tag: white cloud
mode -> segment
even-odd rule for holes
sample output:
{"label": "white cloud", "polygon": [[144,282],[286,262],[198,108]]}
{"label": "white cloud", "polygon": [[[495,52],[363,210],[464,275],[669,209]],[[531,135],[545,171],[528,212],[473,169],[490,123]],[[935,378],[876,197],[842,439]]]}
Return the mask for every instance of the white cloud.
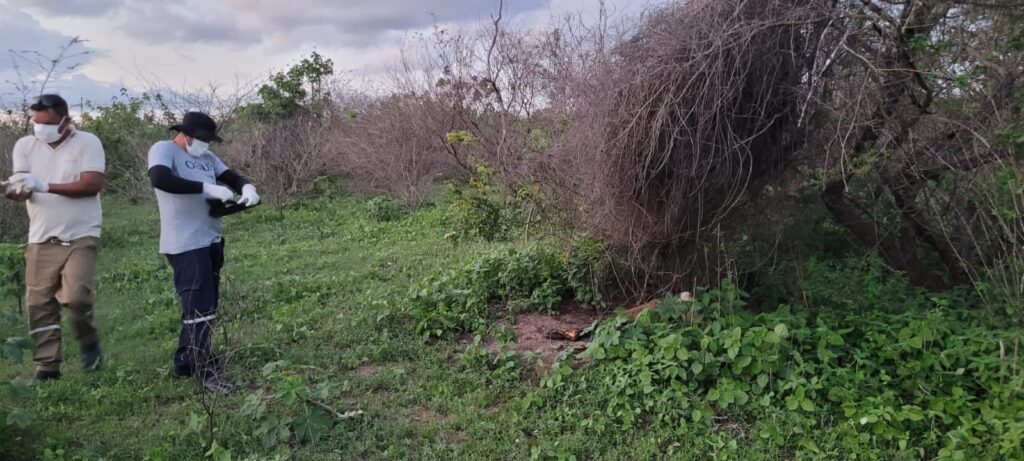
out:
{"label": "white cloud", "polygon": [[[357,78],[373,81],[398,59],[401,39],[429,30],[435,23],[460,27],[485,26],[499,3],[494,0],[0,0],[0,32],[0,43],[10,43],[8,37],[17,37],[22,43],[54,46],[53,37],[81,36],[89,40],[89,46],[99,51],[78,70],[94,82],[119,88],[122,82],[137,90],[155,87],[167,87],[185,91],[216,85],[225,91],[238,83],[261,79],[273,70],[281,70],[315,50],[332,59],[339,71],[355,70]],[[594,18],[598,0],[505,0],[506,20],[520,27],[541,27],[550,20],[571,12],[582,12],[585,17]],[[668,0],[607,0],[612,13],[629,14],[648,2],[663,2]],[[32,24],[31,31],[14,32],[4,29],[26,23]]]}
{"label": "white cloud", "polygon": [[12,7],[32,9],[50,15],[91,16],[100,16],[108,13],[121,4],[122,0],[6,0],[0,3],[5,3]]}
{"label": "white cloud", "polygon": [[80,43],[68,49],[66,57],[51,75],[48,62],[58,56],[62,47],[68,46],[72,39],[72,35],[45,29],[35,17],[0,2],[0,42],[5,48],[0,59],[0,107],[7,108],[19,106],[23,98],[32,96],[42,90],[61,93],[72,99],[107,100],[119,91],[121,84],[102,83],[91,79],[80,71],[101,53]]}
{"label": "white cloud", "polygon": [[[269,43],[280,47],[293,46],[312,41],[339,46],[365,46],[377,43],[391,32],[422,28],[435,22],[464,21],[487,15],[497,10],[499,0],[290,0],[223,0],[219,1],[187,0],[162,1],[144,0],[103,0],[94,3],[82,0],[6,0],[9,4],[49,17],[103,17],[112,25],[134,38],[150,43],[178,42],[183,44],[208,43],[238,46],[249,46]],[[506,2],[506,10],[511,13],[535,10],[547,4],[547,0],[517,0]]]}
{"label": "white cloud", "polygon": [[37,19],[26,13],[0,3],[0,46],[7,55],[0,62],[0,69],[11,69],[15,64],[9,56],[11,52],[18,53],[29,51],[41,51],[46,52],[58,50],[60,46],[66,45],[74,37],[70,35],[52,32],[43,28]]}

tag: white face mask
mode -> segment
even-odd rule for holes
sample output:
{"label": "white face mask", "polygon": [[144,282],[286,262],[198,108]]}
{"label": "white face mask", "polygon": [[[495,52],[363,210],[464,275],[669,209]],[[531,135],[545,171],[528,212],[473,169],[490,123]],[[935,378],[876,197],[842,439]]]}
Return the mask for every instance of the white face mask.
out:
{"label": "white face mask", "polygon": [[203,142],[197,139],[192,138],[190,144],[188,144],[186,149],[188,154],[194,157],[198,157],[207,152],[209,147],[209,143]]}
{"label": "white face mask", "polygon": [[59,129],[64,120],[62,119],[60,123],[56,125],[53,125],[34,123],[33,128],[35,137],[46,143],[53,143],[58,141],[61,136]]}

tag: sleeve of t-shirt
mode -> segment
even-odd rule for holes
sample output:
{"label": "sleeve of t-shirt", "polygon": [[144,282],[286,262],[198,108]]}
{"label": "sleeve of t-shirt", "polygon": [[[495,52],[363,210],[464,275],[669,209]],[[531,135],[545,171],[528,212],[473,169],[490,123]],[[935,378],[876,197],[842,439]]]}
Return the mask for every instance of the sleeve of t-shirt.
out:
{"label": "sleeve of t-shirt", "polygon": [[97,138],[92,138],[86,147],[83,156],[82,171],[105,173],[105,155],[101,141]]}
{"label": "sleeve of t-shirt", "polygon": [[211,152],[210,154],[213,159],[215,177],[219,176],[229,169],[223,162],[220,158]]}
{"label": "sleeve of t-shirt", "polygon": [[30,172],[30,166],[24,142],[19,140],[15,145],[12,152],[12,171],[15,173],[25,173]]}
{"label": "sleeve of t-shirt", "polygon": [[165,166],[173,170],[174,162],[174,153],[172,150],[164,148],[165,146],[160,143],[156,143],[150,149],[148,155],[148,168],[151,168],[155,166]]}

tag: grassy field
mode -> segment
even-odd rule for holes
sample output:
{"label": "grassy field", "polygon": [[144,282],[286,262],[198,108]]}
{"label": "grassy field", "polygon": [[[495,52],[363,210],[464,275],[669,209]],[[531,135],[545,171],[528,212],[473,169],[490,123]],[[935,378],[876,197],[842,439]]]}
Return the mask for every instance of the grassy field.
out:
{"label": "grassy field", "polygon": [[[262,385],[260,370],[268,362],[283,360],[313,368],[304,372],[312,381],[332,383],[341,391],[332,403],[339,411],[362,409],[365,415],[340,423],[317,443],[293,447],[294,459],[525,459],[542,444],[556,454],[562,447],[618,459],[646,442],[641,434],[624,434],[622,440],[595,440],[573,428],[545,422],[538,411],[523,412],[517,402],[536,386],[528,380],[495,380],[459,366],[458,355],[466,346],[457,342],[427,343],[415,334],[401,307],[411,285],[431,271],[471,257],[486,247],[481,244],[452,244],[444,240],[444,212],[431,208],[394,223],[379,223],[364,216],[362,200],[312,201],[279,212],[268,207],[226,219],[227,262],[221,311],[234,353],[229,366],[240,390],[218,405],[215,439],[238,457],[275,455],[275,450],[265,451],[253,434],[258,424],[239,414],[247,395]],[[190,428],[190,420],[204,414],[194,382],[172,380],[167,377],[179,325],[179,312],[168,267],[157,252],[158,220],[154,204],[135,205],[107,199],[96,315],[107,360],[101,372],[86,375],[77,369],[78,346],[65,334],[65,376],[61,381],[39,387],[34,399],[25,404],[36,420],[27,430],[8,429],[12,443],[0,448],[0,459],[167,459],[202,459],[206,453],[203,436]],[[31,375],[32,365],[4,366],[0,378],[7,380]],[[23,336],[23,326],[8,321],[0,326],[0,336]],[[0,398],[4,407],[14,403],[6,396]]]}
{"label": "grassy field", "polygon": [[[415,332],[416,318],[409,306],[410,290],[428,274],[462,265],[509,243],[451,242],[444,238],[451,225],[446,207],[428,208],[388,223],[371,218],[364,199],[313,199],[279,210],[266,207],[226,219],[227,260],[217,341],[230,355],[229,369],[239,389],[227,398],[211,400],[190,381],[173,381],[168,375],[179,326],[179,310],[167,265],[157,252],[158,222],[155,206],[107,199],[96,315],[107,360],[102,371],[87,375],[77,369],[78,347],[66,334],[64,379],[38,387],[35,397],[26,401],[0,395],[0,409],[23,405],[35,419],[26,429],[0,428],[0,460],[383,459],[554,459],[957,459],[955,450],[942,457],[930,447],[957,445],[931,433],[967,437],[974,428],[999,426],[963,453],[981,453],[1002,442],[1002,453],[1020,454],[1018,432],[1024,430],[1018,357],[1011,363],[996,354],[1020,333],[968,325],[963,313],[943,308],[948,298],[923,298],[894,279],[857,268],[873,289],[858,288],[840,266],[824,269],[815,289],[824,304],[850,304],[834,317],[807,318],[807,310],[757,316],[731,312],[697,330],[679,322],[645,321],[621,331],[640,340],[619,343],[615,328],[599,332],[609,357],[568,377],[511,354],[491,354],[467,345],[468,338],[428,341]],[[268,419],[296,416],[290,407],[275,403],[259,418],[251,412],[258,393],[284,395],[296,381],[279,378],[287,375],[312,388],[326,384],[335,390],[315,399],[339,412],[362,410],[363,414],[335,423],[314,442],[263,444]],[[792,370],[763,394],[764,404],[711,417],[713,405],[723,409],[722,393],[744,400],[760,391],[746,384],[767,379],[735,365],[736,359],[768,363],[779,358],[769,347],[731,346],[730,331],[784,336],[779,321],[801,329],[783,360]],[[685,364],[693,379],[679,381],[678,367],[687,353],[681,343],[701,353],[708,370]],[[3,363],[0,379],[30,376],[32,365]],[[964,417],[985,419],[989,401],[1006,412],[998,421],[959,423]],[[0,337],[22,336],[25,327],[12,320],[1,320]],[[889,426],[864,426],[875,413],[909,420]],[[916,408],[934,405],[941,398],[949,414],[932,410],[923,421]],[[665,384],[651,386],[651,371],[672,372]],[[961,395],[971,392],[953,415],[947,394]],[[797,386],[802,399],[804,385],[814,402],[792,400]],[[970,373],[1005,387],[998,394]],[[838,402],[854,403],[844,420]],[[865,308],[891,303],[889,314]],[[267,375],[267,365],[288,371],[283,375]],[[667,394],[678,384],[690,387],[681,394]],[[210,428],[218,450],[207,449]],[[212,404],[213,425],[205,418]]]}

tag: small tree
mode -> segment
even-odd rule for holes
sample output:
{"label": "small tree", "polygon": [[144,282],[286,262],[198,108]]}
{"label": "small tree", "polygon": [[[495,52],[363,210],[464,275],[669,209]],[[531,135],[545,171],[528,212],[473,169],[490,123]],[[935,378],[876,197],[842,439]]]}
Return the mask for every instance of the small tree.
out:
{"label": "small tree", "polygon": [[261,101],[241,108],[240,113],[262,121],[282,120],[291,117],[304,108],[314,114],[322,114],[329,108],[330,92],[327,86],[328,79],[334,74],[333,61],[314,51],[309,57],[303,59],[285,72],[277,72],[270,77],[270,82],[261,86],[257,92]]}

